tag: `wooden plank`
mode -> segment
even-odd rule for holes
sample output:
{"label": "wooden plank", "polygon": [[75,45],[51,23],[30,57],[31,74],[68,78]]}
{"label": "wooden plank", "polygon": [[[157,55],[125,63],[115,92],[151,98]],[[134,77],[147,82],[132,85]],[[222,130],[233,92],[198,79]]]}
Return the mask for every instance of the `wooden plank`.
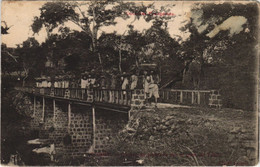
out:
{"label": "wooden plank", "polygon": [[[195,90],[188,90],[182,89],[184,90],[180,89],[160,89],[163,90],[169,92],[167,91],[172,92],[182,92],[180,91],[185,92],[192,92]],[[200,92],[210,93],[212,91],[210,90],[197,90]]]}

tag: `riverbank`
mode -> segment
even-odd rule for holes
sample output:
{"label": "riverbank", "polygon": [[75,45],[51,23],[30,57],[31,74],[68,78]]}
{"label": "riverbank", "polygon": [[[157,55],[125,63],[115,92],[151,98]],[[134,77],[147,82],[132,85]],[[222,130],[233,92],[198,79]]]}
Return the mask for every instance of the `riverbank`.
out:
{"label": "riverbank", "polygon": [[31,123],[32,118],[25,112],[24,107],[27,105],[24,105],[24,100],[23,95],[16,91],[10,90],[2,91],[1,116],[1,164],[7,165],[11,163],[10,158],[11,155],[15,156],[21,159],[16,165],[48,165],[48,163],[43,157],[43,155],[39,155],[32,152],[33,146],[28,145],[27,142],[28,140],[36,138],[38,135],[31,130]]}
{"label": "riverbank", "polygon": [[118,136],[115,144],[105,155],[111,157],[109,161],[104,162],[104,164],[100,163],[100,165],[126,165],[124,164],[149,166],[152,165],[183,166],[212,165],[216,166],[229,165],[254,165],[258,162],[257,157],[257,129],[256,114],[251,111],[247,111],[231,109],[196,108],[174,108],[169,109],[165,108],[143,110],[134,114],[132,120]]}

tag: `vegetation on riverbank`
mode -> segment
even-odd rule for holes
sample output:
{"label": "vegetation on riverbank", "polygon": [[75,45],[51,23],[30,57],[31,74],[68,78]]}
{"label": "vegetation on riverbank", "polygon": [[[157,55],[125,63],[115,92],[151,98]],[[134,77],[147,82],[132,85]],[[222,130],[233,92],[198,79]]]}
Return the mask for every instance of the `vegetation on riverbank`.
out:
{"label": "vegetation on riverbank", "polygon": [[107,161],[101,162],[101,165],[143,165],[147,166],[154,165],[171,165],[178,166],[183,165],[187,166],[206,165],[252,165],[256,164],[256,142],[257,126],[255,118],[256,113],[247,111],[230,109],[193,108],[177,108],[173,109],[151,109],[134,114],[132,120],[126,127],[115,139],[115,144],[108,152],[103,154],[112,157]]}

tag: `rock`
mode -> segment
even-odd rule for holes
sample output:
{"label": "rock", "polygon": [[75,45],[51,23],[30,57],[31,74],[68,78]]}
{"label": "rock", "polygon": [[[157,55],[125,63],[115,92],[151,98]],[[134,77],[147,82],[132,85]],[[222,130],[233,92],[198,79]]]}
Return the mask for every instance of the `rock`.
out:
{"label": "rock", "polygon": [[235,127],[229,132],[234,133],[239,133],[241,130],[241,128],[239,127]]}
{"label": "rock", "polygon": [[206,127],[210,127],[211,124],[208,122],[206,122],[205,125]]}
{"label": "rock", "polygon": [[189,119],[185,122],[188,123],[192,123],[192,121],[193,120]]}
{"label": "rock", "polygon": [[169,120],[174,118],[174,116],[173,116],[166,116],[166,118],[164,119]]}
{"label": "rock", "polygon": [[178,119],[178,123],[183,124],[181,123],[185,123],[185,120],[184,119],[180,119],[179,121]]}
{"label": "rock", "polygon": [[164,123],[168,120],[164,119],[163,118],[162,123]]}
{"label": "rock", "polygon": [[242,133],[245,133],[246,131],[245,127],[244,129],[243,127],[241,130]]}
{"label": "rock", "polygon": [[167,129],[167,126],[162,126],[163,131],[165,129]]}
{"label": "rock", "polygon": [[160,118],[158,116],[153,119],[157,120],[160,120]]}
{"label": "rock", "polygon": [[166,133],[169,135],[173,134],[172,133],[172,131],[171,130]]}
{"label": "rock", "polygon": [[166,127],[167,126],[171,124],[171,123],[172,122],[168,121],[166,122],[165,123]]}
{"label": "rock", "polygon": [[176,127],[177,126],[173,125],[171,127],[172,130],[176,129]]}

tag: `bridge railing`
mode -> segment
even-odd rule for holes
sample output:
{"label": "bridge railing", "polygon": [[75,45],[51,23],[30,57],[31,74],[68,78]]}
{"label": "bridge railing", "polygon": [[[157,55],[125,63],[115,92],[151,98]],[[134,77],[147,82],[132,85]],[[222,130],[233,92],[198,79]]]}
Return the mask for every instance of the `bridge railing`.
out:
{"label": "bridge railing", "polygon": [[87,101],[90,94],[93,95],[93,100],[97,102],[107,103],[114,104],[129,106],[131,105],[132,92],[131,90],[107,89],[96,89],[90,90],[79,88],[40,88],[24,87],[20,87],[15,89],[23,91],[30,93],[45,95],[50,96],[66,98],[79,100],[86,101]]}
{"label": "bridge railing", "polygon": [[[115,104],[120,105],[131,106],[132,94],[134,93],[130,90],[110,89],[96,89],[90,90],[79,88],[41,88],[21,87],[17,88],[17,90],[21,90],[30,93],[59,97],[84,101],[89,101],[89,96],[90,94],[92,98],[90,101],[93,100],[96,102],[105,103]],[[159,102],[166,103],[177,104],[196,105],[200,105],[204,106],[209,105],[209,101],[211,96],[212,90],[190,90],[170,89],[163,89],[159,91],[160,95]]]}
{"label": "bridge railing", "polygon": [[72,88],[68,89],[70,90],[70,98],[75,99],[83,100],[87,100],[87,93],[88,93],[86,89],[78,88]]}
{"label": "bridge railing", "polygon": [[108,89],[94,89],[94,100],[97,102],[109,103],[114,104],[130,106],[131,104],[132,91],[130,90],[126,90],[112,89],[114,90]]}
{"label": "bridge railing", "polygon": [[212,90],[188,90],[170,89],[163,89],[159,91],[160,95],[160,101],[165,103],[180,104],[187,104],[187,105],[191,104],[204,105],[208,105],[209,103],[209,99],[211,91]]}

